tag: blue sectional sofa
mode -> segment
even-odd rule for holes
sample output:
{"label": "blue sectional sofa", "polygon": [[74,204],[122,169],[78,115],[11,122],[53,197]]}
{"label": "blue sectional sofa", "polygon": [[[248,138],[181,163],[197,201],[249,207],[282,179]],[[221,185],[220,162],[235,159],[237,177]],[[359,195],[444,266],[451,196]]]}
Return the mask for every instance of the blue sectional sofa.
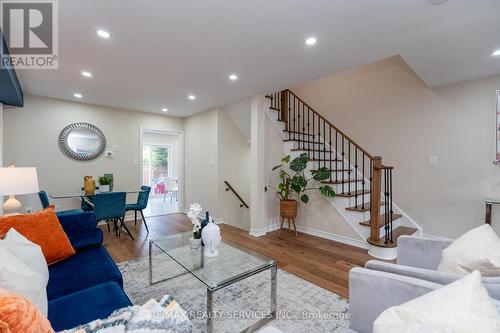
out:
{"label": "blue sectional sofa", "polygon": [[59,220],[69,239],[76,251],[75,255],[49,266],[49,280],[47,288],[48,304],[48,318],[55,331],[67,329],[98,319],[108,317],[114,310],[132,305],[129,299],[123,290],[123,282],[121,273],[106,250],[102,245],[103,237],[102,231],[96,227],[95,218],[92,212],[58,215]]}

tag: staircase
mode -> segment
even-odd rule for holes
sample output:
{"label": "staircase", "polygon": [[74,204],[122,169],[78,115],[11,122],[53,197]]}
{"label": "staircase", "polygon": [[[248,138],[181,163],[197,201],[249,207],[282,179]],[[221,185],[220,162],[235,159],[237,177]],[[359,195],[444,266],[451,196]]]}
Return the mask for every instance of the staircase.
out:
{"label": "staircase", "polygon": [[313,170],[326,167],[333,171],[330,178],[322,183],[333,185],[337,196],[330,202],[351,225],[361,238],[366,238],[367,246],[371,255],[385,259],[396,259],[398,238],[402,235],[411,235],[420,230],[418,225],[395,205],[393,201],[393,167],[383,165],[381,156],[373,156],[331,123],[290,90],[282,90],[265,96],[269,101],[269,114],[282,131],[285,148],[293,156],[306,152],[314,165]]}

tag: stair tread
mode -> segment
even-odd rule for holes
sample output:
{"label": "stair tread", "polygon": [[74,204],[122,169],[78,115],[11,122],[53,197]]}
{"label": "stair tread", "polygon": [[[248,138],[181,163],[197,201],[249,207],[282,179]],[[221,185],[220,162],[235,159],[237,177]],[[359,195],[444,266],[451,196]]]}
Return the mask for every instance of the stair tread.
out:
{"label": "stair tread", "polygon": [[[332,172],[345,172],[352,171],[351,169],[332,169]],[[319,170],[316,169],[312,169],[311,172],[315,172]]]}
{"label": "stair tread", "polygon": [[330,150],[316,149],[298,148],[294,148],[290,150],[293,151],[297,151],[314,152],[318,152],[325,153],[325,152],[330,154],[334,152]]}
{"label": "stair tread", "polygon": [[367,240],[368,243],[373,245],[376,246],[387,248],[392,248],[397,247],[397,242],[399,237],[403,235],[411,235],[413,234],[418,230],[415,228],[400,226],[393,230],[393,242],[386,244],[385,243],[384,237],[383,237],[377,241],[374,241],[369,238]]}
{"label": "stair tread", "polygon": [[324,158],[309,158],[309,161],[319,161],[334,162],[341,163],[342,161],[342,163],[345,161],[332,159]]}
{"label": "stair tread", "polygon": [[[361,212],[365,212],[370,211],[371,207],[371,203],[369,202],[363,204],[364,208],[363,209],[361,204],[358,205],[358,207],[354,206],[349,207],[345,208],[346,210],[350,211]],[[382,202],[381,201],[381,206],[382,206],[386,203]]]}
{"label": "stair tread", "polygon": [[321,183],[328,184],[332,184],[336,185],[350,183],[361,182],[364,180],[360,179],[354,179],[350,180],[346,179],[342,181],[342,180],[338,179],[340,180],[328,181],[321,181]]}
{"label": "stair tread", "polygon": [[[386,214],[381,214],[380,216],[379,214],[378,224],[379,228],[384,227],[385,225],[385,218]],[[393,221],[402,217],[402,215],[393,213],[392,216],[392,221]],[[370,226],[370,220],[369,220],[358,223],[361,225],[368,226]]]}
{"label": "stair tread", "polygon": [[307,140],[291,139],[285,139],[282,141],[287,142],[297,142],[301,141],[300,142],[316,144],[323,144],[322,142],[312,141]]}
{"label": "stair tread", "polygon": [[311,134],[305,133],[294,131],[288,130],[284,130],[284,132],[292,134],[295,134],[309,136],[315,136],[315,134]]}
{"label": "stair tread", "polygon": [[359,195],[369,194],[370,192],[370,190],[359,190],[357,191],[351,191],[349,194],[348,192],[342,193],[336,193],[336,196],[339,197],[355,197],[356,195],[360,196]]}

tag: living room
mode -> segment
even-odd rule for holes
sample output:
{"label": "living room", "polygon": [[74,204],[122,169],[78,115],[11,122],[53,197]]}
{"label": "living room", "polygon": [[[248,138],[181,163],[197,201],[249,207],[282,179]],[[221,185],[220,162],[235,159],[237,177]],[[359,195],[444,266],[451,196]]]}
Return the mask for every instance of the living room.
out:
{"label": "living room", "polygon": [[500,332],[499,194],[500,134],[500,43],[498,37],[500,5],[492,0],[414,0],[402,2],[288,1],[265,2],[195,1],[144,2],[122,1],[47,0],[35,2],[1,1],[0,141],[0,331],[13,332],[351,332]]}

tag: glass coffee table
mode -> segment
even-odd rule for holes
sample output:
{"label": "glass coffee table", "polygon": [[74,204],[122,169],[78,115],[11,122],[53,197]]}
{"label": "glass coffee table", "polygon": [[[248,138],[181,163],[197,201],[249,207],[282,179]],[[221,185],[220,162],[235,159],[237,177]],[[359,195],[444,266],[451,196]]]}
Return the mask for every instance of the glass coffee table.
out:
{"label": "glass coffee table", "polygon": [[[219,256],[212,258],[205,258],[203,254],[203,247],[191,250],[190,243],[192,232],[185,232],[159,239],[149,239],[149,283],[153,284],[161,282],[186,274],[191,274],[207,287],[207,332],[212,333],[214,324],[213,293],[218,290],[262,272],[269,270],[271,275],[271,308],[268,314],[241,332],[253,332],[276,318],[277,266],[276,261],[226,241],[222,241],[219,247]],[[153,281],[153,247],[159,248],[160,252],[165,254],[184,269],[183,273],[168,277],[157,281]]]}

